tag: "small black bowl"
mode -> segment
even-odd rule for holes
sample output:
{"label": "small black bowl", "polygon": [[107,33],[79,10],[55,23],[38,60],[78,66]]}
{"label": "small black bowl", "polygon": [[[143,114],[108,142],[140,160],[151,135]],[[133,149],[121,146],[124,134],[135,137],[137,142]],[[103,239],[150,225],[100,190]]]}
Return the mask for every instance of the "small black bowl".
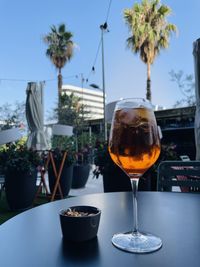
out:
{"label": "small black bowl", "polygon": [[[92,239],[97,235],[99,224],[101,212],[98,208],[90,206],[74,206],[67,209],[65,209],[61,210],[59,214],[60,216],[60,220],[62,232],[64,240],[76,242],[80,242],[85,241]],[[75,211],[82,214],[83,215],[79,216],[68,215],[69,210],[70,211]]]}

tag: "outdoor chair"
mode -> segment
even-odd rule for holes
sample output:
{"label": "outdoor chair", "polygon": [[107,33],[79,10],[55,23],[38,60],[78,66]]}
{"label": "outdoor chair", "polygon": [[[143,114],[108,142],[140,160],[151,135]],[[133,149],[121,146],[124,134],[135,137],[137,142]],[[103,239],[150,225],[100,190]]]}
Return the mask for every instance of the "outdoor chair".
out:
{"label": "outdoor chair", "polygon": [[174,191],[185,192],[200,192],[200,161],[163,161],[159,164],[158,168],[157,179],[157,190],[160,191],[166,191],[170,192]]}

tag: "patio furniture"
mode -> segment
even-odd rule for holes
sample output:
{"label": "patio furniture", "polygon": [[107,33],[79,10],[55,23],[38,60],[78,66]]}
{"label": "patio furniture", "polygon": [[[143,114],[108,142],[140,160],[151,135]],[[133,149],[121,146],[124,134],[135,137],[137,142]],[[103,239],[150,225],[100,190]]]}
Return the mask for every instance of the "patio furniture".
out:
{"label": "patio furniture", "polygon": [[[46,196],[50,197],[50,201],[54,201],[56,194],[58,188],[60,196],[63,200],[63,195],[60,184],[60,179],[63,168],[67,155],[67,151],[64,151],[60,165],[57,170],[53,154],[53,151],[49,150],[46,151],[47,154],[46,161],[44,165],[40,170],[40,175],[41,179],[39,185],[35,198],[35,201],[42,190],[42,186],[45,190]],[[67,136],[72,136],[73,132],[73,127],[66,125],[57,124],[52,126],[52,134],[54,135]],[[54,187],[52,194],[50,194],[45,180],[45,175],[48,169],[49,165],[50,163],[52,166],[56,181]]]}
{"label": "patio furniture", "polygon": [[200,161],[164,161],[159,164],[158,168],[157,181],[157,190],[160,191],[166,191],[170,192],[175,190],[174,187],[176,187],[176,189],[180,189],[181,192],[200,192]]}
{"label": "patio furniture", "polygon": [[27,88],[26,91],[27,95],[26,100],[26,117],[29,130],[28,135],[27,143],[27,147],[36,150],[47,150],[48,146],[45,133],[44,132],[44,117],[43,96],[43,92],[44,82],[37,83],[35,82],[28,82]]}
{"label": "patio furniture", "polygon": [[[119,193],[109,193],[93,194],[51,202],[26,211],[12,218],[0,226],[0,243],[0,252],[1,266],[6,267],[25,267],[29,266],[34,267],[42,267],[46,266],[51,267],[80,267],[84,266],[91,267],[119,267],[123,266],[130,267],[145,267],[149,266],[158,267],[189,267],[199,267],[200,257],[200,244],[199,231],[200,211],[199,207],[200,199],[200,194],[195,194],[159,192],[138,192],[139,217],[141,228],[161,237],[164,246],[159,250],[155,252],[141,255],[137,254],[127,253],[118,249],[112,245],[111,240],[113,234],[122,231],[128,231],[132,229],[132,197],[131,192],[121,192]],[[88,242],[79,243],[63,242],[59,218],[59,211],[64,208],[80,205],[97,206],[101,211],[101,217],[97,236],[98,237]]]}

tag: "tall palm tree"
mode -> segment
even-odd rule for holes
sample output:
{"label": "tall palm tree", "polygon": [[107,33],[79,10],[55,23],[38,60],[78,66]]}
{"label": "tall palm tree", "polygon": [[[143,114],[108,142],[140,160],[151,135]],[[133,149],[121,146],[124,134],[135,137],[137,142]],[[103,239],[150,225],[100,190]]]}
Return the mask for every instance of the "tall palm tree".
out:
{"label": "tall palm tree", "polygon": [[139,53],[141,59],[147,66],[147,79],[146,98],[151,101],[151,89],[150,68],[161,49],[166,49],[169,45],[169,38],[172,33],[177,31],[176,25],[167,22],[167,16],[171,14],[171,10],[167,5],[160,4],[160,0],[142,0],[141,4],[135,3],[132,8],[124,10],[124,15],[125,21],[128,26],[131,36],[127,40],[127,44],[130,49],[135,53]]}
{"label": "tall palm tree", "polygon": [[62,69],[68,61],[70,61],[71,57],[73,56],[74,44],[72,40],[73,35],[70,31],[66,31],[66,29],[65,24],[62,24],[58,26],[58,30],[54,24],[51,28],[51,32],[45,36],[44,37],[44,41],[48,46],[46,53],[47,57],[49,57],[52,62],[58,70],[58,107],[60,107],[61,102],[62,82],[62,76],[61,71]]}

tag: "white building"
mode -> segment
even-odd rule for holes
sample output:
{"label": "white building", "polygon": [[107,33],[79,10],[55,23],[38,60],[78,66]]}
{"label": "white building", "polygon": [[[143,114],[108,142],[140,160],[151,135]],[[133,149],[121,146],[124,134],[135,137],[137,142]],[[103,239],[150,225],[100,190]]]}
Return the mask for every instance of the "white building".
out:
{"label": "white building", "polygon": [[102,119],[103,117],[103,92],[99,90],[83,88],[71,85],[63,85],[62,88],[62,92],[68,94],[69,96],[72,92],[73,93],[82,100],[80,102],[85,106],[85,110],[89,112],[88,119],[94,120],[95,119]]}

